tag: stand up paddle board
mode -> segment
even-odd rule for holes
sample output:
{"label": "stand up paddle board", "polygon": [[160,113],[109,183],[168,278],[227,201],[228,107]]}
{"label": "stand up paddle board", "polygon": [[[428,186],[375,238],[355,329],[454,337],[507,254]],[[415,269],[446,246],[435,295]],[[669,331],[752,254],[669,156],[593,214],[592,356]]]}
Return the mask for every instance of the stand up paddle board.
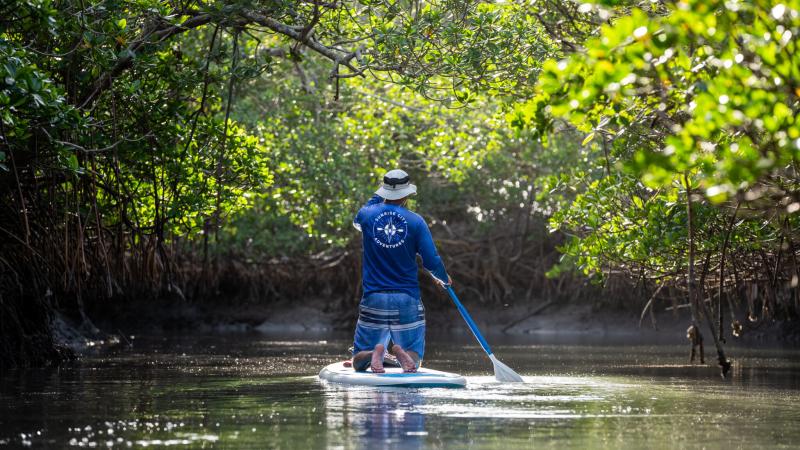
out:
{"label": "stand up paddle board", "polygon": [[378,374],[372,373],[369,368],[366,372],[357,372],[351,367],[345,366],[345,362],[337,362],[324,367],[319,374],[319,378],[331,382],[352,385],[394,387],[424,388],[429,387],[465,387],[466,380],[462,375],[425,368],[421,368],[415,373],[403,373],[401,368],[385,367],[386,372]]}

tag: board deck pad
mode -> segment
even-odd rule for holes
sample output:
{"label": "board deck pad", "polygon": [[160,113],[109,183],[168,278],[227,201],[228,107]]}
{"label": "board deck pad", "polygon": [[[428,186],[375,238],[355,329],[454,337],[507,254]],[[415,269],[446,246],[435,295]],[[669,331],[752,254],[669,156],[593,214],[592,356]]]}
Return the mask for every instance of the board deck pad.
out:
{"label": "board deck pad", "polygon": [[372,373],[369,368],[364,372],[358,372],[351,367],[346,367],[344,361],[331,364],[323,368],[319,374],[320,379],[335,383],[366,386],[405,387],[419,388],[428,387],[464,387],[467,381],[462,375],[425,368],[421,368],[415,373],[403,373],[401,368],[385,367],[386,372],[380,374]]}

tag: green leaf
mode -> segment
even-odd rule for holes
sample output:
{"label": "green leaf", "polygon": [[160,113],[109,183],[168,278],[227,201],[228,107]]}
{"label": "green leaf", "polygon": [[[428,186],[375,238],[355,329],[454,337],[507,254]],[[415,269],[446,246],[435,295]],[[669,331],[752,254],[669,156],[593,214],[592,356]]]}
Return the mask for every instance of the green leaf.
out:
{"label": "green leaf", "polygon": [[68,168],[74,171],[77,171],[79,167],[77,156],[74,154],[70,154],[67,160]]}

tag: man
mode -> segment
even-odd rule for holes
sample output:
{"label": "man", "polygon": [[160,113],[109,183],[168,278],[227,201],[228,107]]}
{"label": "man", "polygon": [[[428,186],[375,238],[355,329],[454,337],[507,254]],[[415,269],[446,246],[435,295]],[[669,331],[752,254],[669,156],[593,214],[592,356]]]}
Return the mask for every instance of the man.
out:
{"label": "man", "polygon": [[424,309],[420,297],[416,254],[421,255],[424,266],[441,286],[451,283],[437,252],[429,229],[422,217],[406,209],[405,205],[408,198],[416,193],[416,186],[410,183],[410,177],[406,172],[397,169],[387,172],[383,179],[383,184],[374,195],[358,212],[354,220],[354,226],[362,232],[363,252],[362,277],[363,295],[359,308],[359,317],[354,338],[353,365],[356,370],[363,371],[370,367],[373,373],[384,373],[383,360],[390,338],[393,344],[391,350],[405,372],[415,372],[421,363],[424,354],[425,340],[425,324]]}

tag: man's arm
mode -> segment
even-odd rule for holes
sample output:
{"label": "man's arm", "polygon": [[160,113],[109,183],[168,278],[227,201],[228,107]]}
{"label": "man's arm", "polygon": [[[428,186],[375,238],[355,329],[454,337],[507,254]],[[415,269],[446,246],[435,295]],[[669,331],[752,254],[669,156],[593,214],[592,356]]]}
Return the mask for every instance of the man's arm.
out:
{"label": "man's arm", "polygon": [[437,281],[444,285],[450,283],[450,279],[446,271],[441,258],[438,254],[429,229],[426,223],[423,221],[420,226],[418,252],[421,256],[423,261],[423,267],[431,273]]}
{"label": "man's arm", "polygon": [[362,207],[358,212],[353,221],[353,226],[360,232],[362,231],[361,226],[361,221],[364,208],[383,202],[385,200],[377,194],[374,194]]}

